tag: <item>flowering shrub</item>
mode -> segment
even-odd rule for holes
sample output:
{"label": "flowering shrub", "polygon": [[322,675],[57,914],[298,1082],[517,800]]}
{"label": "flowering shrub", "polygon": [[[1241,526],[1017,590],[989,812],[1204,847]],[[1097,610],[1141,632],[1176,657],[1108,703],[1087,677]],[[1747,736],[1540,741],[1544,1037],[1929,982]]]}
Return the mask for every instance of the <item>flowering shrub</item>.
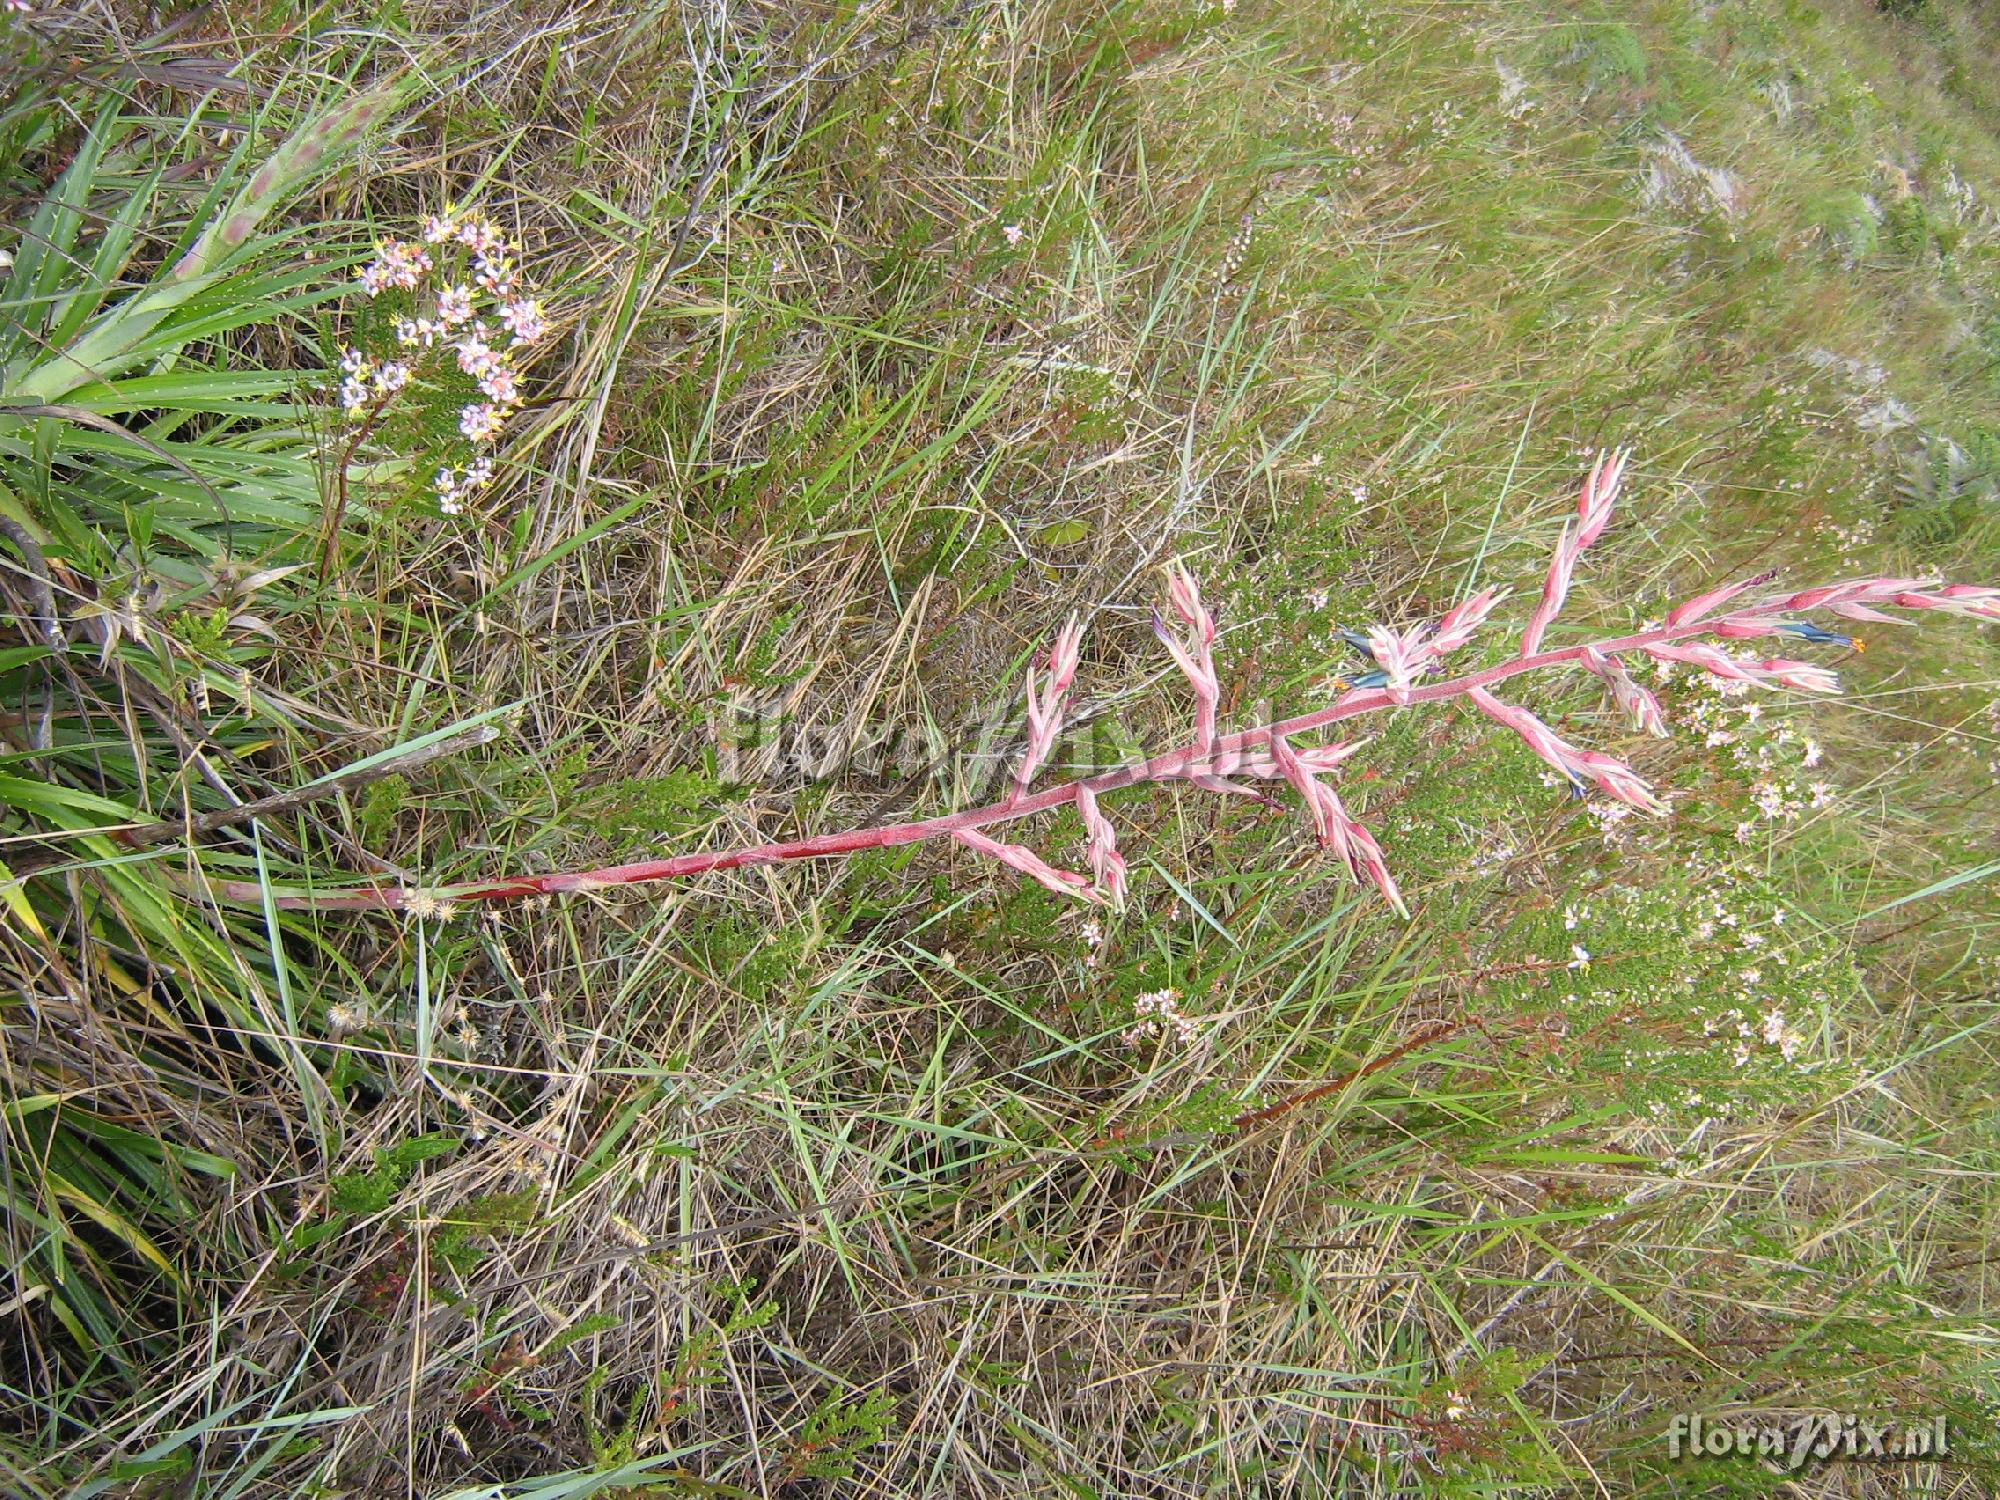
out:
{"label": "flowering shrub", "polygon": [[[1179,564],[1169,570],[1168,596],[1177,624],[1154,614],[1155,633],[1188,682],[1196,703],[1194,733],[1189,744],[1136,764],[1032,793],[1028,790],[1055,742],[1080,659],[1081,631],[1074,619],[1057,635],[1040,682],[1029,672],[1026,746],[1009,796],[991,805],[925,820],[577,872],[524,876],[437,892],[384,887],[280,898],[281,904],[311,908],[401,908],[431,914],[449,900],[494,900],[591,889],[950,838],[1061,894],[1119,907],[1126,896],[1126,865],[1098,798],[1105,792],[1142,783],[1181,780],[1220,794],[1272,801],[1245,780],[1288,784],[1308,812],[1321,845],[1407,918],[1409,909],[1380,844],[1326,779],[1367,742],[1353,740],[1301,746],[1295,739],[1363,714],[1463,698],[1520,739],[1579,800],[1598,794],[1615,806],[1659,817],[1668,806],[1625,761],[1567,742],[1535,714],[1497,697],[1491,689],[1510,678],[1575,665],[1595,674],[1634,727],[1662,735],[1666,716],[1655,696],[1632,678],[1624,657],[1692,667],[1733,688],[1837,692],[1837,674],[1804,660],[1737,656],[1697,638],[1740,640],[1787,636],[1810,643],[1854,646],[1853,638],[1793,617],[1818,610],[1849,620],[1896,623],[1884,608],[1942,612],[2000,621],[2000,589],[1896,577],[1864,578],[1738,604],[1743,595],[1771,581],[1769,573],[1714,589],[1679,604],[1660,622],[1632,634],[1551,650],[1541,649],[1543,636],[1564,605],[1581,556],[1607,527],[1628,456],[1621,451],[1599,459],[1584,483],[1575,519],[1565,528],[1517,652],[1503,661],[1456,677],[1447,677],[1446,658],[1471,643],[1505,595],[1489,589],[1459,603],[1433,623],[1346,633],[1374,670],[1350,681],[1330,707],[1228,735],[1217,732],[1221,685],[1212,650],[1219,630],[1192,576]],[[1088,876],[1055,866],[1027,846],[995,839],[984,828],[1064,806],[1075,808],[1085,824]],[[227,882],[224,892],[238,899],[264,899],[261,886]]]}
{"label": "flowering shrub", "polygon": [[481,214],[448,212],[428,217],[419,243],[385,239],[357,277],[358,288],[372,301],[388,297],[401,312],[392,323],[396,355],[386,358],[349,347],[340,361],[339,401],[349,417],[361,420],[363,435],[379,420],[389,403],[423,373],[448,377],[451,367],[473,382],[478,398],[462,405],[456,429],[471,452],[439,467],[431,483],[443,514],[460,514],[467,499],[492,481],[495,467],[488,450],[525,400],[516,363],[519,351],[545,337],[549,327],[541,304],[521,285],[518,250]]}

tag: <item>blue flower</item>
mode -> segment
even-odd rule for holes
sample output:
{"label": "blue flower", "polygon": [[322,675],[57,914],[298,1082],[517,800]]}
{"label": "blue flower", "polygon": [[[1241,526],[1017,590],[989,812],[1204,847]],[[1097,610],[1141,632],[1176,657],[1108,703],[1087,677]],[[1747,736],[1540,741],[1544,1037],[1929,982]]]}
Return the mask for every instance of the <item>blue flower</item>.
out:
{"label": "blue flower", "polygon": [[1832,644],[1850,647],[1857,646],[1855,639],[1848,635],[1826,630],[1816,625],[1805,622],[1780,622],[1776,629],[1816,644]]}

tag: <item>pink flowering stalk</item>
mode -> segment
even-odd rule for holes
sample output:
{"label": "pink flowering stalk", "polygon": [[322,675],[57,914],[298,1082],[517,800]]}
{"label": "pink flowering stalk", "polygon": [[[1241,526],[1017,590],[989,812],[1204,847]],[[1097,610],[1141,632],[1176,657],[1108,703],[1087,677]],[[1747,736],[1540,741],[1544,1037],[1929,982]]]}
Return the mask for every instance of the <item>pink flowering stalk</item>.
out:
{"label": "pink flowering stalk", "polygon": [[1156,610],[1153,617],[1153,629],[1189,682],[1196,696],[1196,723],[1194,751],[1203,757],[1212,751],[1220,696],[1219,680],[1211,651],[1217,635],[1217,624],[1202,602],[1196,582],[1183,564],[1175,563],[1168,572],[1169,600],[1187,628],[1185,641],[1174,634]]}
{"label": "pink flowering stalk", "polygon": [[1566,526],[1553,555],[1542,598],[1524,630],[1519,654],[1525,657],[1535,654],[1544,634],[1565,603],[1576,567],[1584,551],[1596,541],[1608,523],[1630,451],[1619,450],[1600,458],[1591,470],[1579,498],[1577,519]]}
{"label": "pink flowering stalk", "polygon": [[1586,667],[1604,681],[1614,701],[1633,731],[1664,739],[1669,733],[1662,708],[1654,694],[1634,681],[1622,662],[1614,657],[1607,657],[1594,648],[1585,648],[1582,659]]}
{"label": "pink flowering stalk", "polygon": [[[1378,841],[1331,784],[1365,740],[1307,741],[1357,716],[1463,699],[1520,739],[1581,796],[1597,794],[1656,816],[1668,810],[1647,779],[1614,755],[1573,745],[1532,712],[1497,697],[1492,689],[1509,679],[1560,668],[1584,668],[1602,681],[1633,730],[1660,737],[1668,728],[1657,699],[1631,679],[1629,658],[1690,666],[1720,679],[1771,690],[1838,692],[1838,678],[1827,668],[1790,658],[1741,658],[1705,641],[1787,635],[1809,643],[1861,647],[1854,639],[1797,617],[1818,610],[1849,620],[1894,620],[1885,610],[1932,611],[2000,622],[2000,589],[1914,578],[1870,577],[1740,602],[1771,579],[1770,573],[1696,595],[1641,631],[1551,650],[1540,649],[1541,637],[1565,601],[1582,553],[1607,527],[1627,456],[1619,451],[1598,461],[1584,487],[1576,519],[1565,529],[1518,653],[1455,677],[1444,677],[1443,657],[1466,646],[1502,598],[1492,591],[1466,599],[1431,626],[1346,635],[1375,659],[1380,685],[1346,690],[1329,706],[1231,733],[1219,732],[1221,689],[1212,649],[1219,632],[1192,576],[1177,563],[1168,572],[1168,597],[1181,629],[1155,615],[1154,628],[1194,694],[1191,740],[1148,759],[1035,791],[1031,784],[1054,745],[1081,654],[1081,632],[1074,619],[1056,636],[1042,680],[1028,673],[1028,747],[1007,797],[996,803],[888,826],[857,828],[788,841],[682,854],[592,870],[516,876],[435,890],[372,886],[342,891],[274,894],[281,908],[436,911],[443,902],[500,900],[592,890],[948,838],[1062,895],[1119,906],[1127,893],[1127,866],[1101,798],[1124,787],[1179,781],[1212,791],[1270,799],[1233,777],[1288,785],[1301,801],[1320,845],[1406,917],[1409,909]],[[1088,876],[1059,868],[1023,844],[1001,842],[983,830],[1069,806],[1083,819]],[[258,882],[219,882],[227,899],[260,903],[272,895]]]}
{"label": "pink flowering stalk", "polygon": [[1469,688],[1467,694],[1476,707],[1496,721],[1514,730],[1536,754],[1546,761],[1582,796],[1587,782],[1614,799],[1656,816],[1667,811],[1644,780],[1622,762],[1602,753],[1580,750],[1560,737],[1534,714],[1496,699],[1483,685]]}
{"label": "pink flowering stalk", "polygon": [[1426,643],[1429,653],[1440,660],[1468,643],[1493,610],[1507,597],[1507,589],[1482,591],[1455,606],[1443,616]]}
{"label": "pink flowering stalk", "polygon": [[1082,627],[1080,620],[1073,615],[1052,645],[1048,660],[1048,676],[1040,691],[1036,689],[1032,665],[1028,670],[1027,695],[1028,741],[1017,773],[1015,799],[1025,797],[1039,765],[1047,758],[1062,730],[1064,704],[1079,664]]}
{"label": "pink flowering stalk", "polygon": [[1127,865],[1117,848],[1115,828],[1100,809],[1095,795],[1085,783],[1079,782],[1075,799],[1078,811],[1084,822],[1087,836],[1086,856],[1093,872],[1095,892],[1106,902],[1119,909],[1124,907],[1127,887]]}
{"label": "pink flowering stalk", "polygon": [[954,838],[971,849],[995,858],[1005,865],[1029,876],[1058,894],[1076,896],[1089,901],[1102,900],[1087,877],[1053,867],[1025,846],[1000,842],[971,827],[953,831]]}
{"label": "pink flowering stalk", "polygon": [[[1189,753],[1195,761],[1207,761],[1213,756],[1221,686],[1211,650],[1219,632],[1215,620],[1202,601],[1197,584],[1183,563],[1175,562],[1168,571],[1169,598],[1185,629],[1185,638],[1176,635],[1156,610],[1152,621],[1155,633],[1186,677],[1195,695],[1195,737]],[[1260,793],[1228,779],[1226,772],[1209,765],[1189,774],[1195,784],[1208,790],[1266,801]]]}

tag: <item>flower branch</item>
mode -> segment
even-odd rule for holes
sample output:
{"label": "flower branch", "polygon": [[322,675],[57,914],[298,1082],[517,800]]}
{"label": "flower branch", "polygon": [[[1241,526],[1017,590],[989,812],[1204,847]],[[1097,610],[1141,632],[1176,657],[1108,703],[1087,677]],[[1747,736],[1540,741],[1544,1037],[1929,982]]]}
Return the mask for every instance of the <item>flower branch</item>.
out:
{"label": "flower branch", "polygon": [[[1406,917],[1409,911],[1380,844],[1328,781],[1365,742],[1300,743],[1308,737],[1362,715],[1465,698],[1560,772],[1578,797],[1597,793],[1657,816],[1668,809],[1650,784],[1618,757],[1572,744],[1534,714],[1494,695],[1492,688],[1517,677],[1578,665],[1596,676],[1633,729],[1663,737],[1668,723],[1657,698],[1633,680],[1625,658],[1649,657],[1764,689],[1836,693],[1839,678],[1825,667],[1786,658],[1742,659],[1700,638],[1741,639],[1783,634],[1808,642],[1861,648],[1858,640],[1793,617],[1820,609],[1850,620],[1894,620],[1884,610],[1934,611],[2000,621],[2000,589],[1896,577],[1858,579],[1767,598],[1719,612],[1771,578],[1768,573],[1693,597],[1656,624],[1630,634],[1549,650],[1538,649],[1568,594],[1578,559],[1607,526],[1627,456],[1621,452],[1599,460],[1584,487],[1577,519],[1566,528],[1518,655],[1456,677],[1444,677],[1443,657],[1469,643],[1504,596],[1495,590],[1469,597],[1432,625],[1341,633],[1375,665],[1329,706],[1233,733],[1219,733],[1220,681],[1212,651],[1218,628],[1191,575],[1177,563],[1168,573],[1168,593],[1180,630],[1156,614],[1154,628],[1195,696],[1193,737],[1177,750],[1033,792],[1031,781],[1052,752],[1081,657],[1081,628],[1073,618],[1056,637],[1043,679],[1027,674],[1027,750],[1004,800],[934,818],[572,872],[518,876],[428,891],[379,886],[337,891],[272,893],[278,906],[296,909],[436,909],[443,902],[503,900],[616,887],[948,838],[1067,897],[1122,906],[1128,871],[1100,797],[1123,787],[1179,781],[1220,793],[1272,800],[1236,778],[1282,783],[1297,793],[1321,845]],[[1067,806],[1075,808],[1085,827],[1088,876],[1058,868],[1023,844],[1002,842],[982,830]],[[215,888],[226,899],[261,902],[267,894],[256,882],[224,881]]]}

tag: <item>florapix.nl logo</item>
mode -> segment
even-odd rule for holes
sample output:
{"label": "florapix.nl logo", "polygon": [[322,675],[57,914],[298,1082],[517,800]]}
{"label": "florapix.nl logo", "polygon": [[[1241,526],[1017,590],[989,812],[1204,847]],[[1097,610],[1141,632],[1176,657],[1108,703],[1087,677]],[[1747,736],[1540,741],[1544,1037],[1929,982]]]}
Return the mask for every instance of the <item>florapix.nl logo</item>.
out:
{"label": "florapix.nl logo", "polygon": [[1682,1413],[1674,1415],[1665,1432],[1670,1458],[1759,1457],[1793,1472],[1812,1462],[1839,1459],[1883,1461],[1933,1461],[1949,1456],[1949,1434],[1945,1417],[1939,1414],[1913,1420],[1889,1419],[1854,1413],[1773,1414],[1749,1412],[1725,1416]]}

